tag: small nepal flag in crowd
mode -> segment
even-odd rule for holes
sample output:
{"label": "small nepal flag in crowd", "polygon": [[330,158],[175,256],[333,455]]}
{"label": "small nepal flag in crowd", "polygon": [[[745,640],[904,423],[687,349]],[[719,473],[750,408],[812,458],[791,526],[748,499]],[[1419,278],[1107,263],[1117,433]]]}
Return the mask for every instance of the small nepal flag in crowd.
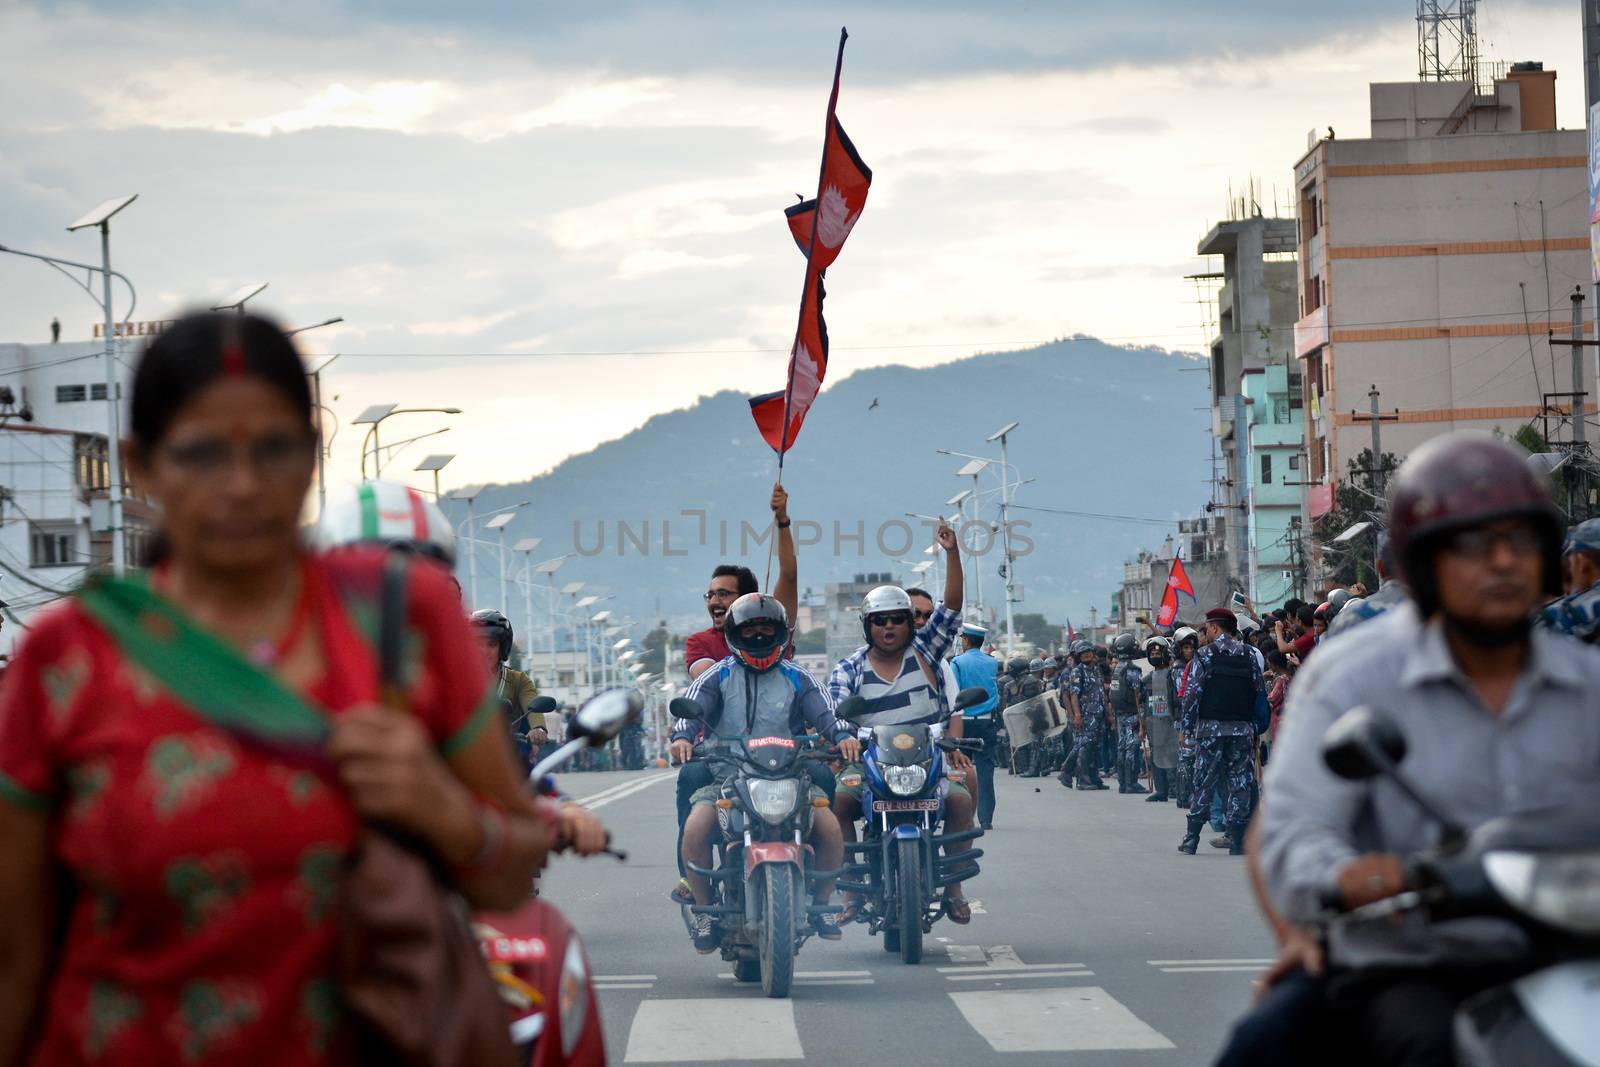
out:
{"label": "small nepal flag in crowd", "polygon": [[1178,594],[1186,594],[1192,602],[1197,598],[1180,557],[1175,556],[1158,613],[1156,621],[1158,626],[1171,626],[1176,619],[1179,607]]}
{"label": "small nepal flag in crowd", "polygon": [[837,118],[836,109],[846,32],[842,31],[827,112],[825,142],[816,198],[794,205],[785,212],[788,229],[807,261],[802,301],[785,390],[750,398],[751,413],[765,441],[782,457],[796,440],[807,412],[820,391],[828,364],[828,337],[823,312],[825,271],[837,258],[864,208],[872,176]]}

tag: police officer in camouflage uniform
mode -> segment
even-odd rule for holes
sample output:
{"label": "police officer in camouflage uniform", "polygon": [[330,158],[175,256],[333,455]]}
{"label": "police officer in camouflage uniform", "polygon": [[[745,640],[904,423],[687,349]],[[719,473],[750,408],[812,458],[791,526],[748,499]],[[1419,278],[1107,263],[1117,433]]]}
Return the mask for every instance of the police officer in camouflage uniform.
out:
{"label": "police officer in camouflage uniform", "polygon": [[1111,650],[1115,658],[1108,695],[1110,707],[1116,721],[1118,792],[1124,794],[1145,794],[1150,791],[1139,783],[1141,728],[1140,716],[1145,702],[1143,672],[1134,662],[1138,652],[1137,640],[1132,633],[1123,632],[1114,639]]}
{"label": "police officer in camouflage uniform", "polygon": [[[1004,709],[1024,699],[1029,676],[1029,660],[1025,657],[1016,655],[1007,660],[998,679],[999,710],[1003,713]],[[1019,774],[1027,769],[1025,765],[1031,757],[1026,737],[1008,737],[1011,756],[1009,763],[1012,774]]]}
{"label": "police officer in camouflage uniform", "polygon": [[[1181,719],[1183,703],[1189,682],[1195,671],[1195,658],[1199,645],[1199,636],[1193,628],[1181,625],[1174,633],[1172,639],[1177,651],[1175,665],[1169,675],[1169,699],[1176,719]],[[1174,800],[1180,809],[1190,808],[1192,797],[1194,738],[1180,731],[1177,767],[1174,776]]]}
{"label": "police officer in camouflage uniform", "polygon": [[1092,644],[1081,639],[1071,647],[1077,661],[1071,670],[1065,691],[1069,701],[1074,734],[1073,748],[1060,775],[1061,785],[1070,786],[1069,777],[1076,768],[1078,790],[1095,790],[1108,788],[1100,780],[1098,770],[1100,745],[1107,723],[1107,711],[1102,673]]}
{"label": "police officer in camouflage uniform", "polygon": [[1257,701],[1266,695],[1263,671],[1253,652],[1238,637],[1238,618],[1229,608],[1216,608],[1205,613],[1209,643],[1198,651],[1183,702],[1180,735],[1195,738],[1193,793],[1196,810],[1191,810],[1179,851],[1193,855],[1208,816],[1209,800],[1221,780],[1226,786],[1225,808],[1230,855],[1242,855],[1255,781],[1254,740]]}
{"label": "police officer in camouflage uniform", "polygon": [[1567,595],[1546,607],[1537,619],[1540,625],[1593,644],[1600,643],[1600,517],[1579,524],[1569,531],[1563,550],[1563,565]]}
{"label": "police officer in camouflage uniform", "polygon": [[[1045,763],[1044,742],[1029,740],[1016,759],[1021,777],[1038,777],[1046,772]],[[1026,676],[1017,689],[1017,701],[1024,701],[1043,694],[1045,665],[1042,659],[1036,658],[1029,661]]]}

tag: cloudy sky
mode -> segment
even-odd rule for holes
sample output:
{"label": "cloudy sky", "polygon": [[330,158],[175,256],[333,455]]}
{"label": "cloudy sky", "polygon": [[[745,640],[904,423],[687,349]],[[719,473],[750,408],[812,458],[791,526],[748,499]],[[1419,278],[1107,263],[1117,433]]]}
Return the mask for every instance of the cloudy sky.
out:
{"label": "cloudy sky", "polygon": [[[781,387],[802,273],[780,211],[814,183],[838,26],[850,27],[839,113],[876,177],[868,207],[830,279],[831,378],[881,363],[927,364],[1077,333],[1183,349],[1201,346],[1193,247],[1249,178],[1288,211],[1290,174],[1311,129],[1366,134],[1367,83],[1415,78],[1415,25],[1409,0],[1354,0],[1316,7],[1265,0],[1117,4],[859,0],[851,4],[708,1],[698,3],[324,0],[31,3],[1,0],[0,243],[76,258],[94,257],[93,239],[61,228],[106,196],[141,194],[114,226],[114,257],[140,288],[139,318],[163,317],[260,280],[271,284],[257,306],[296,326],[341,314],[347,322],[303,336],[312,354],[342,354],[324,379],[331,406],[345,421],[370,403],[462,407],[449,432],[397,456],[390,473],[407,472],[426,450],[458,452],[446,483],[522,478],[718,388],[760,392]],[[1483,0],[1479,28],[1489,59],[1539,59],[1558,70],[1560,124],[1580,125],[1582,93],[1577,5]],[[87,337],[96,309],[62,278],[32,262],[0,255],[0,340],[42,341],[57,314],[69,339]],[[355,474],[354,434],[336,440],[335,471]],[[414,415],[405,426],[420,434],[446,422]]]}

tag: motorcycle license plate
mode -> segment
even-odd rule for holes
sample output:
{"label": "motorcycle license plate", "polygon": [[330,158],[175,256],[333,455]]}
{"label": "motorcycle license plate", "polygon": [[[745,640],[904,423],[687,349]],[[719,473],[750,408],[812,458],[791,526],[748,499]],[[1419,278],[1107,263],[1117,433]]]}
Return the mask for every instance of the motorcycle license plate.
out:
{"label": "motorcycle license plate", "polygon": [[909,811],[937,811],[939,806],[938,798],[928,798],[909,800],[873,800],[872,809],[874,813]]}

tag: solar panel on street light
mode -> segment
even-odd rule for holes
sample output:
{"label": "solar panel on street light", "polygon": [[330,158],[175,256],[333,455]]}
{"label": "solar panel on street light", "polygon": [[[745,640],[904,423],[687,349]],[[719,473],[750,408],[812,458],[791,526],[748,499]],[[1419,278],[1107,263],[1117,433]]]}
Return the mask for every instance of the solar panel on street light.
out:
{"label": "solar panel on street light", "polygon": [[485,528],[491,530],[498,530],[508,525],[516,517],[514,511],[507,511],[492,517],[485,524]]}
{"label": "solar panel on street light", "polygon": [[[575,608],[582,609],[589,607],[599,602],[600,597],[593,595],[588,595],[576,601]],[[583,583],[578,583],[580,589]]]}
{"label": "solar panel on street light", "polygon": [[967,463],[956,471],[957,476],[966,477],[971,477],[976,475],[984,470],[989,465],[989,461],[976,459]]}
{"label": "solar panel on street light", "polygon": [[399,406],[394,403],[372,405],[362,411],[356,418],[352,420],[353,424],[374,424],[385,418]]}
{"label": "solar panel on street light", "polygon": [[552,575],[559,570],[565,561],[564,557],[551,560],[545,561],[537,565],[533,568],[535,573],[546,574]]}
{"label": "solar panel on street light", "polygon": [[972,495],[972,490],[966,489],[946,501],[946,506],[959,508],[963,503],[965,499]]}
{"label": "solar panel on street light", "polygon": [[561,592],[564,595],[572,595],[583,589],[586,583],[581,581],[577,581],[568,583],[562,587]]}
{"label": "solar panel on street light", "polygon": [[542,542],[542,538],[536,537],[528,537],[520,540],[511,547],[513,551],[521,553],[530,553],[536,549]]}
{"label": "solar panel on street light", "polygon": [[426,457],[413,469],[418,472],[433,472],[443,470],[455,458],[455,454],[434,454]]}
{"label": "solar panel on street light", "polygon": [[1012,421],[988,437],[986,441],[991,443],[1001,439],[1007,435],[1019,425],[1018,421]]}
{"label": "solar panel on street light", "polygon": [[137,199],[138,194],[132,194],[127,196],[114,198],[105,201],[66,227],[69,232],[82,228],[101,225]]}
{"label": "solar panel on street light", "polygon": [[237,308],[241,308],[244,303],[268,288],[269,283],[264,282],[260,283],[248,283],[235,290],[225,301],[211,307],[211,311],[219,311]]}
{"label": "solar panel on street light", "polygon": [[603,610],[592,616],[590,621],[593,623],[603,623],[612,616],[610,610]]}

